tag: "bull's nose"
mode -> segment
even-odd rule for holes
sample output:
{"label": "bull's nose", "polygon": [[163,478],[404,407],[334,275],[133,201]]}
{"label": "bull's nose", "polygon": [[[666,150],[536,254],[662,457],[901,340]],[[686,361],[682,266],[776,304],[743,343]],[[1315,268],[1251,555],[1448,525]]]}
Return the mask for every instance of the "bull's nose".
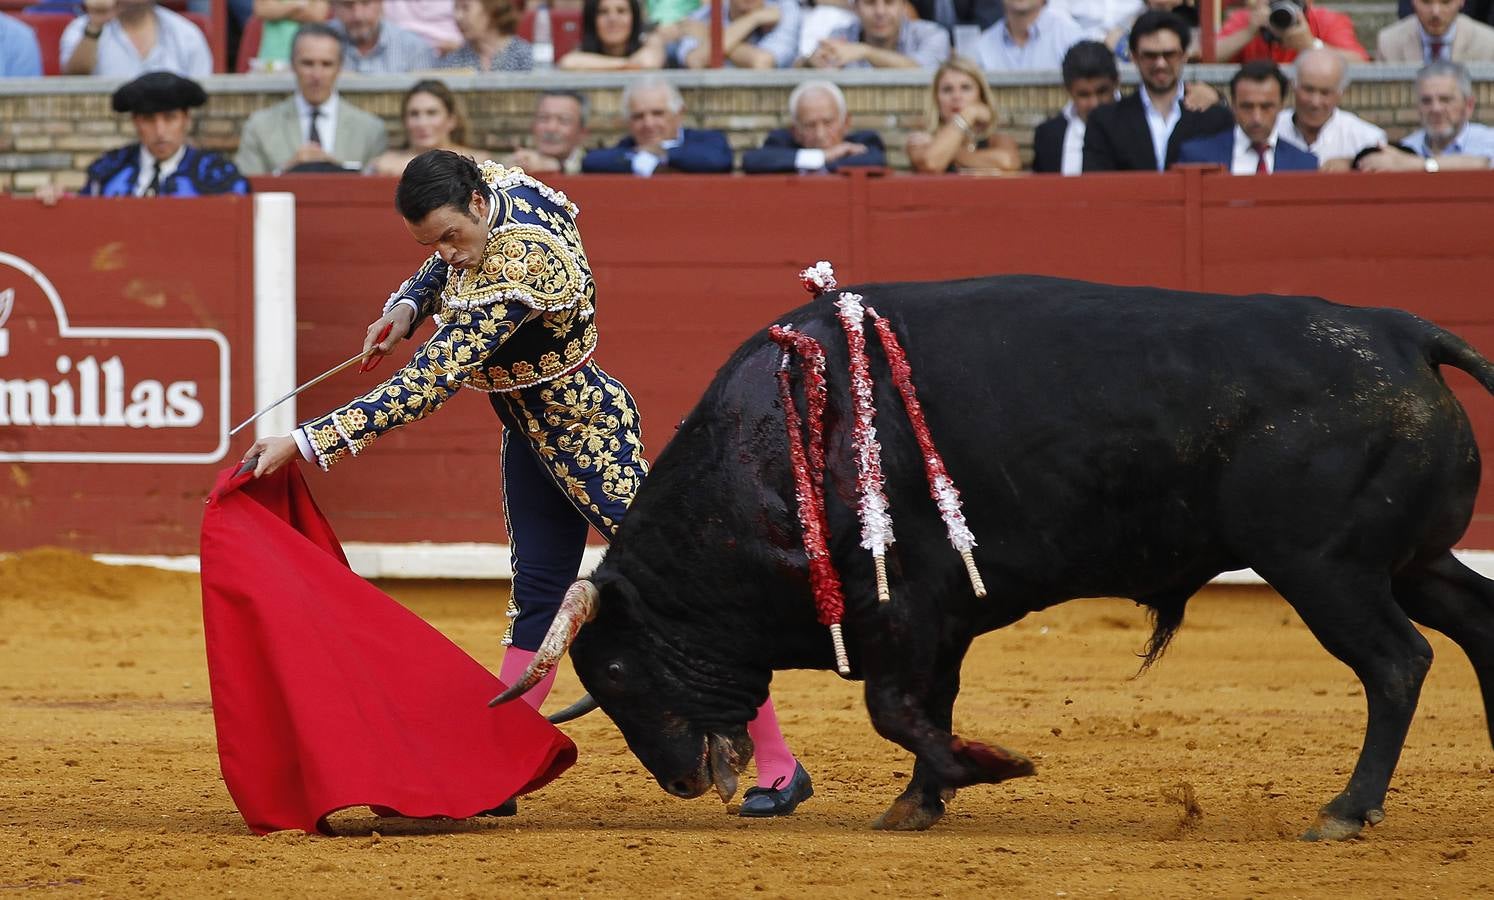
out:
{"label": "bull's nose", "polygon": [[693,783],[686,779],[677,779],[668,783],[665,787],[666,791],[677,797],[685,799],[690,799],[696,796],[697,792]]}

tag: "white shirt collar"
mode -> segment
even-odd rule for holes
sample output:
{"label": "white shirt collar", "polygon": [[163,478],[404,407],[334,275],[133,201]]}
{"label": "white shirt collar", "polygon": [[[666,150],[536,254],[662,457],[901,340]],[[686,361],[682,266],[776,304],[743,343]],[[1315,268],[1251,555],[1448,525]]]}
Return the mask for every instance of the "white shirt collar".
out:
{"label": "white shirt collar", "polygon": [[[134,195],[140,196],[151,181],[152,172],[156,162],[153,156],[142,143],[139,150],[139,171],[135,185]],[[158,186],[164,183],[167,177],[174,173],[180,165],[184,157],[187,145],[183,143],[174,154],[159,164]]]}
{"label": "white shirt collar", "polygon": [[[333,153],[337,118],[340,102],[340,94],[334,90],[325,102],[318,107],[321,114],[318,121],[318,131],[322,146],[329,154]],[[311,105],[297,90],[293,96],[303,141],[308,140],[310,127]]]}

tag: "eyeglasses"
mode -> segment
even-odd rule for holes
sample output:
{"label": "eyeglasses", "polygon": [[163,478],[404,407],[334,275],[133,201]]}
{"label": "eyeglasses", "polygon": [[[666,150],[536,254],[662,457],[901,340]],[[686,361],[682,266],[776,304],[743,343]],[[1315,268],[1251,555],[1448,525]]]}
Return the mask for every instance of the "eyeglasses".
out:
{"label": "eyeglasses", "polygon": [[1140,61],[1149,62],[1155,62],[1160,60],[1175,61],[1182,58],[1184,54],[1184,50],[1171,50],[1169,51],[1139,51],[1136,55]]}

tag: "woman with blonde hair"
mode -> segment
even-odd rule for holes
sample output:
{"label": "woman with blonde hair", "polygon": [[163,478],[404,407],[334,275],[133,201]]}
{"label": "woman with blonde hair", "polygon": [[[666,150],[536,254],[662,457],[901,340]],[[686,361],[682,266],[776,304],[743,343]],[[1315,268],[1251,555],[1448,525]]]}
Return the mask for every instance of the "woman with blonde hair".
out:
{"label": "woman with blonde hair", "polygon": [[965,57],[953,56],[936,70],[926,104],[925,130],[909,134],[906,149],[914,170],[921,173],[940,173],[961,171],[982,172],[1013,172],[1022,168],[1017,143],[1011,138],[994,130],[996,111],[993,92],[978,65]]}
{"label": "woman with blonde hair", "polygon": [[404,148],[386,151],[370,162],[365,170],[366,174],[398,177],[415,157],[431,149],[446,149],[479,161],[488,157],[486,153],[465,146],[468,138],[466,121],[457,97],[443,81],[431,79],[418,82],[406,93],[401,108],[406,139]]}

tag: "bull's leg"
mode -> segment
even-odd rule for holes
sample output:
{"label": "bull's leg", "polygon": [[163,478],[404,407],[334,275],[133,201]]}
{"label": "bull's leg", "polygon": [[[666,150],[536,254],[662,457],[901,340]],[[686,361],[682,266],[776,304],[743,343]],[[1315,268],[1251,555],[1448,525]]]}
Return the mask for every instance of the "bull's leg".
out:
{"label": "bull's leg", "polygon": [[1389,781],[1400,754],[1432,656],[1431,648],[1393,599],[1388,579],[1356,568],[1316,567],[1286,572],[1261,572],[1295,609],[1324,647],[1353,670],[1364,686],[1368,711],[1367,729],[1358,761],[1345,790],[1321,808],[1315,821],[1303,836],[1303,840],[1344,839],[1357,835],[1365,824],[1376,824],[1384,818],[1383,804]]}
{"label": "bull's leg", "polygon": [[1486,724],[1494,742],[1494,582],[1467,568],[1449,552],[1423,567],[1397,576],[1391,584],[1396,600],[1413,620],[1444,634],[1460,646],[1468,656],[1479,681],[1486,713]]}
{"label": "bull's leg", "polygon": [[911,783],[873,827],[889,830],[924,830],[943,816],[946,802],[958,788],[977,783],[992,783],[1033,773],[1032,763],[1025,757],[997,746],[968,741],[951,733],[953,707],[959,688],[959,669],[968,641],[955,652],[944,653],[928,677],[913,677],[905,670],[884,674],[867,673],[866,694],[869,713],[878,733],[911,751],[916,757]]}

